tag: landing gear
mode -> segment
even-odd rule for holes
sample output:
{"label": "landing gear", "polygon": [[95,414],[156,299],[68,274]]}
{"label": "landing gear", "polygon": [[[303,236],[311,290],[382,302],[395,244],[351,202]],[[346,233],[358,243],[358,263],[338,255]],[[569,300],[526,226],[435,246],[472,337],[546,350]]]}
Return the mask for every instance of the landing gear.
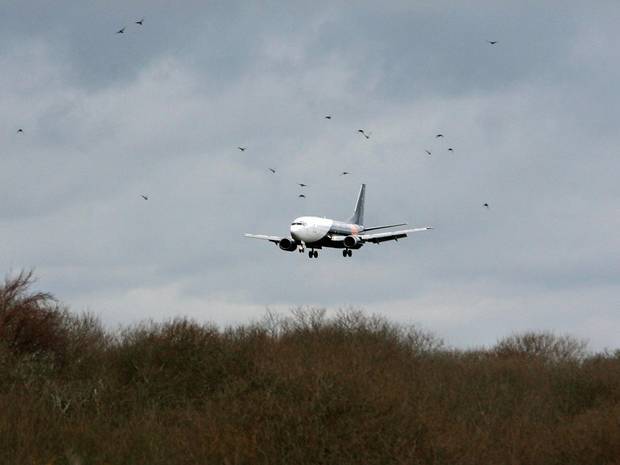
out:
{"label": "landing gear", "polygon": [[351,257],[352,255],[352,250],[350,249],[345,249],[342,251],[343,257]]}
{"label": "landing gear", "polygon": [[315,250],[310,250],[308,254],[309,258],[318,258],[318,252]]}

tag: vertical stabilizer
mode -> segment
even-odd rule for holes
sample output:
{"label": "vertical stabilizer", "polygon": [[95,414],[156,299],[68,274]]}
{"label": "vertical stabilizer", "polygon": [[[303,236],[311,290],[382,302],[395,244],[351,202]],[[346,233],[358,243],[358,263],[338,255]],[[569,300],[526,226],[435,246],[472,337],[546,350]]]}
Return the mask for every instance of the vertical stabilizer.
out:
{"label": "vertical stabilizer", "polygon": [[364,220],[364,213],[365,191],[365,184],[362,184],[357,200],[353,216],[349,219],[349,223],[355,224],[363,226]]}

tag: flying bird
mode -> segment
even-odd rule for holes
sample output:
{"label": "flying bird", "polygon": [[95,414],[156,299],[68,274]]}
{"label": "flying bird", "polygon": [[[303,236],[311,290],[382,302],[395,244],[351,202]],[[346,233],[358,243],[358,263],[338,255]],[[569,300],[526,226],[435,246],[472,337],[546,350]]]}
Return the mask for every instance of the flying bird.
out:
{"label": "flying bird", "polygon": [[139,21],[135,21],[135,24],[140,25],[142,26],[143,24],[144,18],[140,19]]}
{"label": "flying bird", "polygon": [[299,194],[298,197],[301,198],[305,198],[307,197],[303,194]]}
{"label": "flying bird", "polygon": [[144,200],[148,200],[148,196],[141,194],[141,196]]}
{"label": "flying bird", "polygon": [[327,115],[323,118],[326,119],[332,119],[332,116],[331,115]]}
{"label": "flying bird", "polygon": [[125,31],[126,27],[124,27],[122,28],[115,33],[119,34],[123,34]]}
{"label": "flying bird", "polygon": [[276,170],[272,168],[268,168],[269,172],[270,170],[274,175],[276,172]]}
{"label": "flying bird", "polygon": [[246,147],[238,147],[239,150],[243,152],[244,151],[248,148]]}
{"label": "flying bird", "polygon": [[488,209],[490,209],[489,204],[488,203],[484,203],[483,206]]}
{"label": "flying bird", "polygon": [[347,175],[352,173],[344,171],[339,175],[342,176]]}
{"label": "flying bird", "polygon": [[427,155],[431,156],[431,151],[427,150],[424,151],[428,154]]}
{"label": "flying bird", "polygon": [[449,149],[448,147],[448,151],[453,152],[453,148],[450,147]]}
{"label": "flying bird", "polygon": [[496,41],[487,40],[488,43],[492,45],[495,45],[499,42],[495,40]]}
{"label": "flying bird", "polygon": [[23,133],[24,132],[22,128],[19,128],[17,131],[17,133]]}
{"label": "flying bird", "polygon": [[445,136],[442,134],[438,134],[434,137],[437,138],[442,138]]}
{"label": "flying bird", "polygon": [[369,139],[370,137],[368,134],[367,135],[363,129],[358,129],[358,131],[357,132],[362,134],[366,139]]}
{"label": "flying bird", "polygon": [[299,186],[303,188],[306,187],[307,187],[309,186],[303,183],[298,183]]}

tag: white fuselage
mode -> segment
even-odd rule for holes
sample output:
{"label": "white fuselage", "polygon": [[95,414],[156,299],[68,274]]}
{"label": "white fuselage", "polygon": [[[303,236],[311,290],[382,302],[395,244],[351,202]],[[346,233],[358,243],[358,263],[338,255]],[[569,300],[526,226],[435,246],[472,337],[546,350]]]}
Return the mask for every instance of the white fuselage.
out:
{"label": "white fuselage", "polygon": [[292,222],[290,229],[291,236],[296,240],[305,243],[311,243],[318,242],[328,234],[334,222],[329,219],[317,217],[306,216],[297,218]]}
{"label": "white fuselage", "polygon": [[356,235],[364,230],[362,226],[333,220],[325,218],[309,216],[303,216],[295,219],[291,224],[290,231],[292,238],[301,243],[321,245],[329,247],[343,247],[342,242],[343,238],[350,235]]}

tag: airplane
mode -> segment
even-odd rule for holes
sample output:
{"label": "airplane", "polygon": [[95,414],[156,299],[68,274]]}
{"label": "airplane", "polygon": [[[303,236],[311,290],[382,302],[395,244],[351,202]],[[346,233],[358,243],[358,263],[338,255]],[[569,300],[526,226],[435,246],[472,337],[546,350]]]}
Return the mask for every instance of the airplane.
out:
{"label": "airplane", "polygon": [[251,234],[246,233],[245,237],[265,240],[275,243],[281,250],[291,252],[297,250],[303,254],[306,248],[310,249],[308,253],[309,258],[318,258],[317,249],[328,248],[342,249],[342,257],[352,257],[352,250],[360,249],[365,243],[377,243],[404,238],[410,233],[434,229],[430,227],[425,227],[367,234],[371,231],[407,225],[405,223],[364,228],[364,209],[366,184],[362,184],[357,200],[354,212],[351,218],[345,222],[325,218],[310,216],[297,217],[290,225],[290,237],[285,237]]}

